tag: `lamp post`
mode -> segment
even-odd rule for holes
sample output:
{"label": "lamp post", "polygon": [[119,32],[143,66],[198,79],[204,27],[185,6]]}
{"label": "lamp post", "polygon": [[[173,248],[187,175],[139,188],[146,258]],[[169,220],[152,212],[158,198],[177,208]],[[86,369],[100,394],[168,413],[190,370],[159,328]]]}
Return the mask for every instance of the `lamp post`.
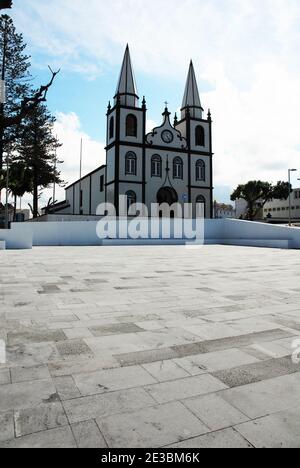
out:
{"label": "lamp post", "polygon": [[291,173],[297,171],[297,169],[289,169],[288,172],[288,180],[290,189],[289,192],[289,226],[291,226]]}

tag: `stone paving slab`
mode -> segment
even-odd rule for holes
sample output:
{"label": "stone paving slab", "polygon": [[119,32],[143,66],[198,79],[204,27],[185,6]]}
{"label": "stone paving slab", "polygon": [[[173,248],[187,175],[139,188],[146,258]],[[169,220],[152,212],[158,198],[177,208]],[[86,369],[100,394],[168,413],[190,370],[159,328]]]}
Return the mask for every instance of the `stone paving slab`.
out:
{"label": "stone paving slab", "polygon": [[62,406],[61,402],[56,402],[54,403],[42,404],[26,409],[16,411],[14,415],[16,436],[19,437],[55,428],[61,426],[65,426],[69,424]]}
{"label": "stone paving slab", "polygon": [[103,436],[100,431],[98,426],[94,420],[89,420],[91,421],[87,421],[76,423],[71,425],[72,431],[76,441],[78,448],[84,448],[82,449],[93,448],[91,449],[98,448],[107,448],[107,444]]}
{"label": "stone paving slab", "polygon": [[299,400],[300,364],[292,364],[293,343],[300,337],[299,253],[292,251],[223,246],[206,246],[194,251],[178,246],[138,247],[36,248],[29,252],[5,251],[0,253],[0,337],[7,345],[7,362],[0,366],[0,447],[148,447],[171,446],[181,448],[224,447],[299,447]]}
{"label": "stone paving slab", "polygon": [[224,392],[220,393],[223,398],[245,414],[251,419],[255,419],[287,409],[297,407],[299,404],[299,395],[300,375],[299,372],[297,374],[279,377],[273,379],[252,384],[228,390]]}
{"label": "stone paving slab", "polygon": [[0,448],[56,448],[76,448],[77,445],[70,427],[66,425],[65,427],[44,431],[22,437],[16,438],[6,442],[0,444]]}
{"label": "stone paving slab", "polygon": [[226,449],[237,448],[248,449],[253,447],[243,436],[236,431],[230,428],[215,432],[212,432],[208,434],[179,443],[173,444],[168,446],[168,448],[180,449],[185,448],[189,448],[194,449],[198,448],[201,449],[222,448]]}
{"label": "stone paving slab", "polygon": [[184,405],[204,423],[212,431],[216,431],[234,426],[235,425],[249,420],[249,418],[233,406],[228,403],[217,393],[213,393],[211,394],[192,398],[183,401]]}
{"label": "stone paving slab", "polygon": [[153,399],[159,403],[164,403],[191,397],[198,395],[202,395],[223,390],[228,387],[221,382],[210,375],[203,375],[177,380],[175,386],[173,381],[161,383],[147,387],[146,390],[153,398]]}
{"label": "stone paving slab", "polygon": [[125,414],[98,419],[97,422],[110,447],[149,448],[153,448],[158,447],[193,437],[194,435],[208,432],[207,427],[194,416],[179,402],[156,406]]}
{"label": "stone paving slab", "polygon": [[292,362],[291,356],[275,359],[273,359],[261,362],[255,363],[213,373],[213,375],[229,387],[237,387],[281,376],[297,373],[299,369],[298,365]]}
{"label": "stone paving slab", "polygon": [[95,418],[95,419],[105,417],[109,415],[130,412],[140,408],[143,408],[155,405],[156,403],[144,389],[130,389],[111,393],[90,396],[73,399],[63,402],[63,405],[70,423],[81,422]]}
{"label": "stone paving slab", "polygon": [[251,443],[258,448],[266,448],[270,447],[277,448],[300,448],[300,408],[296,408],[296,409],[285,411],[267,416],[265,417],[236,426],[236,430]]}

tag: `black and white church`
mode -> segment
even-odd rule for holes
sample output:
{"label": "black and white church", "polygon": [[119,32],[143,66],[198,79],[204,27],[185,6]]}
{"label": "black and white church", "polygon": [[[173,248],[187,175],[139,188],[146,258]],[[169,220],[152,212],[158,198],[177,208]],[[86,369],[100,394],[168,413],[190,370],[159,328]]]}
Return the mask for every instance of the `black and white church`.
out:
{"label": "black and white church", "polygon": [[153,203],[166,203],[170,205],[174,203],[191,203],[195,209],[197,203],[203,203],[205,218],[213,218],[213,163],[212,140],[212,118],[209,110],[206,120],[203,116],[204,110],[201,104],[193,63],[190,64],[181,110],[180,121],[175,113],[173,125],[170,120],[171,115],[167,107],[164,109],[162,125],[147,133],[146,128],[147,107],[145,98],[140,102],[134,76],[129,49],[127,45],[113,104],[108,106],[107,119],[106,165],[101,166],[66,188],[66,200],[53,206],[48,213],[56,214],[93,216],[97,214],[97,207],[104,202],[114,204],[118,216],[120,208],[118,198],[122,195],[127,197],[128,206],[135,203],[143,203],[150,210]]}

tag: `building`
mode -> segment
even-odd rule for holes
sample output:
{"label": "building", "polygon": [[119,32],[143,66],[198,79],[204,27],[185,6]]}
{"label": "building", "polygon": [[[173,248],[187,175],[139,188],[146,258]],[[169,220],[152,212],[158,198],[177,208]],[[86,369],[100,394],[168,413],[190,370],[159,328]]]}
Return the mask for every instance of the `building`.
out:
{"label": "building", "polygon": [[[283,200],[275,199],[266,203],[263,210],[263,218],[269,218],[275,221],[277,220],[281,220],[284,222],[289,219],[289,199]],[[300,221],[300,188],[295,188],[291,194],[291,216],[292,220]]]}
{"label": "building", "polygon": [[[247,219],[248,209],[248,204],[246,200],[242,199],[237,199],[235,202],[235,217],[238,219]],[[257,215],[255,216],[255,220],[259,220],[263,218],[263,212],[262,207],[263,203],[260,199],[254,204],[254,208],[256,212],[257,210]]]}
{"label": "building", "polygon": [[233,206],[231,205],[222,203],[214,202],[214,218],[218,219],[231,218],[235,218],[236,216],[236,212]]}
{"label": "building", "polygon": [[[30,218],[30,210],[28,209],[17,209],[16,211],[16,215],[15,222],[24,222],[29,220]],[[0,205],[0,229],[3,229],[5,226],[6,217],[6,213],[5,206],[1,204]],[[14,206],[10,204],[9,203],[8,210],[8,222],[10,223],[14,221]]]}
{"label": "building", "polygon": [[210,111],[204,119],[193,63],[190,64],[183,100],[180,121],[176,116],[172,125],[167,105],[163,113],[163,124],[147,134],[146,129],[147,108],[145,98],[140,102],[134,77],[129,49],[127,45],[113,105],[109,104],[107,114],[107,130],[106,163],[66,188],[66,200],[51,207],[48,213],[76,215],[96,215],[98,204],[106,202],[114,204],[118,215],[120,211],[119,196],[126,195],[129,206],[134,203],[144,203],[150,211],[151,203],[192,203],[195,211],[196,203],[204,204],[205,217],[209,218],[213,217],[213,178],[212,123]]}

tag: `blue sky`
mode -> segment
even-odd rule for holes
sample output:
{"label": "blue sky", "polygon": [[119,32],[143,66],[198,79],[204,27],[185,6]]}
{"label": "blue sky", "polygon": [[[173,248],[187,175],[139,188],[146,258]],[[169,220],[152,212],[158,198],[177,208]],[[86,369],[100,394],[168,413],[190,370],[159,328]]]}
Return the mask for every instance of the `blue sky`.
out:
{"label": "blue sky", "polygon": [[48,2],[37,0],[14,0],[13,16],[18,30],[23,33],[32,57],[33,72],[38,82],[46,82],[48,78],[47,64],[62,71],[49,95],[48,105],[58,119],[56,131],[64,145],[60,153],[65,162],[62,168],[65,179],[70,182],[78,176],[78,151],[80,138],[84,138],[84,171],[89,171],[104,161],[105,114],[108,100],[113,98],[126,43],[129,42],[140,97],[145,95],[147,100],[149,126],[160,123],[164,100],[168,101],[171,112],[177,111],[181,104],[189,61],[193,57],[203,106],[211,109],[214,122],[215,178],[215,197],[221,201],[228,201],[231,190],[239,183],[258,178],[273,181],[286,179],[288,166],[299,167],[300,134],[299,130],[300,88],[300,4],[299,0],[179,0],[109,0],[52,0]]}

